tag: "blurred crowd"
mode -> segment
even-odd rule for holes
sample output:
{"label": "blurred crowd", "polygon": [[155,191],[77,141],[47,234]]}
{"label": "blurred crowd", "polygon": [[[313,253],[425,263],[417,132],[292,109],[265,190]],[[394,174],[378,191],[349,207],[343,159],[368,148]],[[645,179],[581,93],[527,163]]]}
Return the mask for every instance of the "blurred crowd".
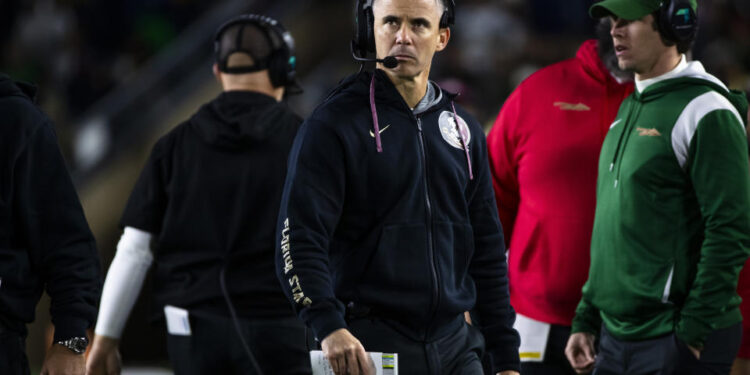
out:
{"label": "blurred crowd", "polygon": [[40,100],[44,108],[56,122],[58,128],[65,127],[97,100],[132,75],[134,71],[201,15],[211,3],[194,0],[120,0],[104,1],[82,0],[4,0],[0,6],[0,69],[14,78],[35,83],[40,87]]}
{"label": "blurred crowd", "polygon": [[[122,83],[126,83],[141,66],[211,8],[219,3],[191,0],[118,0],[106,1],[80,0],[4,0],[0,6],[0,70],[15,78],[36,83],[40,88],[40,103],[62,132],[61,141],[65,150],[65,130],[92,104]],[[432,77],[447,88],[460,93],[459,100],[474,112],[479,120],[489,125],[507,96],[520,81],[540,67],[573,56],[581,41],[594,35],[595,22],[586,14],[592,0],[457,0],[457,24],[449,48],[437,55]],[[284,21],[297,38],[302,82],[308,92],[294,103],[301,115],[307,115],[339,79],[357,68],[347,54],[352,6],[350,1],[306,1],[284,0],[276,2],[262,0],[249,3],[262,9],[271,3],[278,3],[282,13],[273,15]],[[743,0],[701,0],[699,4],[700,31],[694,50],[694,57],[701,60],[709,71],[736,89],[750,90],[750,2]]]}

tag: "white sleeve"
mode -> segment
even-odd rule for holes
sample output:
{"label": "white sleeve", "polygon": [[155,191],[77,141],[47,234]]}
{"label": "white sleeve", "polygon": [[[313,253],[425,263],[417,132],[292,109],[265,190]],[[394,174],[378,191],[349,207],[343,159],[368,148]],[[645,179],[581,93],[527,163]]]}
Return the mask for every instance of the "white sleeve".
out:
{"label": "white sleeve", "polygon": [[103,288],[98,317],[95,332],[98,335],[119,339],[121,335],[128,317],[135,303],[148,270],[153,260],[153,255],[149,246],[153,234],[130,227],[126,227],[118,243],[116,254],[110,266]]}

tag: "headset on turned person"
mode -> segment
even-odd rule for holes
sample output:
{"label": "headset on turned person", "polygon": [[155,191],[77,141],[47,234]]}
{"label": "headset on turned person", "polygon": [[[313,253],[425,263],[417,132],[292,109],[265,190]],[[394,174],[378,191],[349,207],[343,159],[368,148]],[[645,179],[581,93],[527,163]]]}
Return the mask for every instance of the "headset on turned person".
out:
{"label": "headset on turned person", "polygon": [[[254,14],[245,14],[228,21],[218,28],[214,37],[214,48],[215,58],[219,71],[231,74],[249,73],[268,69],[271,82],[275,87],[298,88],[296,80],[296,60],[294,44],[294,40],[289,31],[285,29],[281,23],[274,19],[266,16]],[[242,31],[237,33],[237,39],[232,50],[228,51],[224,59],[221,58],[221,37],[228,28],[242,24],[250,24],[258,26],[266,31],[266,36],[272,49],[271,55],[264,59],[256,59],[252,52],[241,48]],[[255,65],[246,67],[227,67],[227,57],[236,52],[246,53],[255,59]],[[284,41],[280,47],[271,38],[269,33],[273,33],[280,39]]]}

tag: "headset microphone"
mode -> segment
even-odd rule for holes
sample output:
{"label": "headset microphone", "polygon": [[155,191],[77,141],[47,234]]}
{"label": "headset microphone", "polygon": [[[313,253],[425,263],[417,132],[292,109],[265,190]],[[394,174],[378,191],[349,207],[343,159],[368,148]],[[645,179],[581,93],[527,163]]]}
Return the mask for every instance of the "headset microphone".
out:
{"label": "headset microphone", "polygon": [[392,69],[398,66],[399,62],[394,56],[387,56],[383,59],[371,58],[365,58],[357,56],[355,52],[354,42],[353,40],[351,45],[350,45],[352,57],[357,61],[364,63],[367,62],[371,62],[382,63],[385,68]]}
{"label": "headset microphone", "polygon": [[382,63],[385,68],[391,69],[396,68],[399,63],[397,59],[393,56],[388,56],[383,59],[374,59],[362,58],[355,56],[352,57],[357,61],[362,62],[371,62]]}

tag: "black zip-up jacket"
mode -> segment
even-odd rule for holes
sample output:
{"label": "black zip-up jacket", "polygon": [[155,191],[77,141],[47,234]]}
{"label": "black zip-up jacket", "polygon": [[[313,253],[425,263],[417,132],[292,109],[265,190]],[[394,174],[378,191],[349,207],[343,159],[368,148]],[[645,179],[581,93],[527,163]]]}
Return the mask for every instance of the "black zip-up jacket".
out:
{"label": "black zip-up jacket", "polygon": [[[512,326],[515,315],[509,303],[504,243],[490,178],[484,134],[479,124],[467,113],[456,105],[457,113],[468,125],[470,132],[468,159],[456,136],[452,107],[453,94],[444,93],[439,103],[415,116],[384,72],[376,70],[375,99],[383,152],[377,152],[369,96],[372,73],[366,72],[345,79],[337,90],[303,124],[293,146],[279,215],[276,260],[279,279],[301,317],[321,340],[337,329],[346,327],[345,305],[364,306],[375,316],[398,322],[402,331],[419,340],[430,339],[437,330],[476,306],[488,349],[497,370],[518,369],[518,337]],[[471,180],[466,160],[471,159],[473,176]]]}
{"label": "black zip-up jacket", "polygon": [[95,320],[101,285],[100,263],[94,240],[59,148],[52,123],[33,103],[35,89],[28,85],[16,84],[4,75],[0,75],[0,212],[0,325],[25,335],[25,324],[33,321],[37,302],[45,288],[51,299],[51,315],[55,328],[54,339],[58,341],[75,337],[85,337],[85,331]]}
{"label": "black zip-up jacket", "polygon": [[301,120],[287,106],[264,94],[248,91],[228,91],[203,106],[189,120],[179,125],[158,141],[130,197],[120,224],[149,232],[155,235],[155,315],[161,317],[163,305],[169,304],[196,311],[203,311],[229,316],[220,285],[220,270],[225,267],[226,286],[239,315],[245,318],[295,316],[278,283],[274,270],[275,223],[286,171],[287,157]]}

